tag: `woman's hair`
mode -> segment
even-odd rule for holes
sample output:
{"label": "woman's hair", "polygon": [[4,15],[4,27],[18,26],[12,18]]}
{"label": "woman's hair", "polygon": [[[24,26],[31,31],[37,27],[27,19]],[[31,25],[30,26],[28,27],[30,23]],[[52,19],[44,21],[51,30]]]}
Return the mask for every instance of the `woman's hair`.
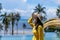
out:
{"label": "woman's hair", "polygon": [[43,28],[43,24],[40,19],[36,16],[35,15],[36,23],[35,21],[36,31],[38,27],[40,24]]}

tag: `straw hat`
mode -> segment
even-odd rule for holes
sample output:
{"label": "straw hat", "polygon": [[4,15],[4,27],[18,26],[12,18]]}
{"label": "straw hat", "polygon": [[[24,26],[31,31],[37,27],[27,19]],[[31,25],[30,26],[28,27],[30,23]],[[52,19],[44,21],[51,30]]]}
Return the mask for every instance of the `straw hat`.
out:
{"label": "straw hat", "polygon": [[36,13],[33,14],[36,16],[41,20],[41,18],[40,14]]}

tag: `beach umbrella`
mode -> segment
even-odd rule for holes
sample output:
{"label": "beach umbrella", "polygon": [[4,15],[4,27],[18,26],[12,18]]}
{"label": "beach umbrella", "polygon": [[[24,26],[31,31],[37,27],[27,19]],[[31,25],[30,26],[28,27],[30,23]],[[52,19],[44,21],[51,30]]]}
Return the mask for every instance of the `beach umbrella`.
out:
{"label": "beach umbrella", "polygon": [[58,18],[53,18],[55,19],[50,19],[45,22],[44,25],[44,29],[47,27],[55,28],[56,27],[60,27],[60,19]]}

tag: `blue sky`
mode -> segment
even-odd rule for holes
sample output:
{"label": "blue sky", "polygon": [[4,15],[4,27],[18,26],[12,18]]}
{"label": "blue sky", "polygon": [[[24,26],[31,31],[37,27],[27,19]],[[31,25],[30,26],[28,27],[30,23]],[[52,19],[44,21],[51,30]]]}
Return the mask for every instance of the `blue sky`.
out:
{"label": "blue sky", "polygon": [[28,19],[31,15],[34,10],[33,10],[35,7],[35,5],[36,7],[38,3],[40,3],[42,7],[46,7],[46,10],[45,10],[47,14],[47,18],[50,19],[48,18],[52,18],[56,17],[56,9],[58,6],[59,4],[60,6],[60,0],[0,0],[0,3],[2,3],[3,9],[2,8],[2,13],[6,11],[8,12],[15,11],[16,13],[16,11],[20,12],[20,13],[22,17],[23,18],[24,18]]}

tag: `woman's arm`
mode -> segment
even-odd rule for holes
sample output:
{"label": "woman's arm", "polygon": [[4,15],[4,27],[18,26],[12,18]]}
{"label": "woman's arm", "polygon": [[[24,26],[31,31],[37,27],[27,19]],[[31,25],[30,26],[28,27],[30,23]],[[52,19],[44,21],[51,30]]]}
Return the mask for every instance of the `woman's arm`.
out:
{"label": "woman's arm", "polygon": [[28,20],[28,22],[32,27],[33,29],[34,25],[32,22],[32,18],[31,16]]}

